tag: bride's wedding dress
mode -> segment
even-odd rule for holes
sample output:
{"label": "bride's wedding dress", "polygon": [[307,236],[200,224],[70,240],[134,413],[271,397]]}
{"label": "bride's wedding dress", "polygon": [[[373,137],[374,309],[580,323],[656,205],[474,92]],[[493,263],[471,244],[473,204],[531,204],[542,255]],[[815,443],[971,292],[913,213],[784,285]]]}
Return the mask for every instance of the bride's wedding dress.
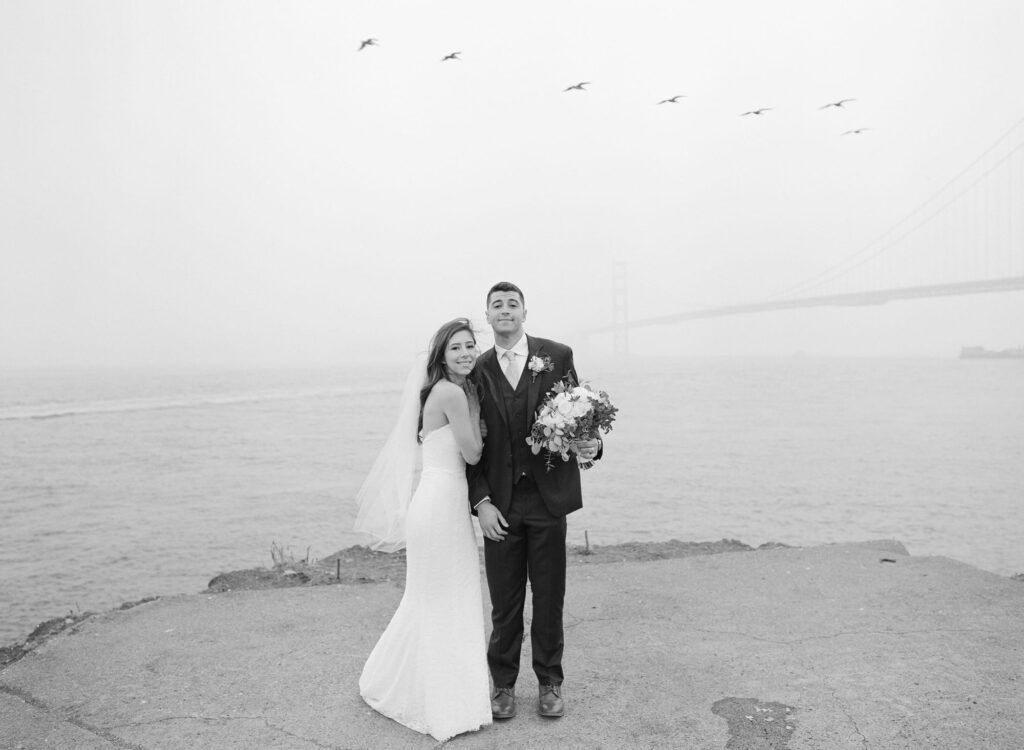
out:
{"label": "bride's wedding dress", "polygon": [[492,722],[484,633],[484,618],[477,543],[468,506],[465,465],[449,424],[429,433],[422,442],[423,472],[410,504],[406,524],[407,568],[405,592],[396,612],[368,658],[359,681],[361,695],[370,706],[403,725],[442,741],[464,732],[475,730]]}

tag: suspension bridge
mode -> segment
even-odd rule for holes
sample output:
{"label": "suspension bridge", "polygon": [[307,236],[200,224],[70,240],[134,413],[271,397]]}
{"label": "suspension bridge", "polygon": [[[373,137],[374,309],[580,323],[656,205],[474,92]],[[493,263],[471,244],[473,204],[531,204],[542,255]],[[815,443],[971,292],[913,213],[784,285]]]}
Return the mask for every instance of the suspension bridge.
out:
{"label": "suspension bridge", "polygon": [[612,333],[616,355],[627,353],[629,330],[702,319],[808,307],[878,305],[897,300],[1024,291],[1024,120],[1020,121],[946,184],[888,230],[850,256],[768,298],[719,306],[697,308],[660,316],[629,319],[625,262],[613,264],[613,315],[611,324],[583,332],[587,335]]}

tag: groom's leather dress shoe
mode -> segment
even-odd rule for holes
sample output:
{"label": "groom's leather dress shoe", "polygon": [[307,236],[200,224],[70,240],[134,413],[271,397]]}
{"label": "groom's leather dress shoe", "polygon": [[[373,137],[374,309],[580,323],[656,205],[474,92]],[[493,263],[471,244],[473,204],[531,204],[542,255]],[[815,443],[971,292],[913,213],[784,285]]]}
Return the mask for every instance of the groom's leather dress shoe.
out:
{"label": "groom's leather dress shoe", "polygon": [[503,688],[497,688],[491,699],[492,718],[496,719],[508,719],[513,718],[516,714],[515,694],[514,687],[505,687]]}
{"label": "groom's leather dress shoe", "polygon": [[561,695],[561,686],[551,684],[545,685],[541,684],[539,688],[539,715],[547,717],[561,717],[564,713],[564,702]]}

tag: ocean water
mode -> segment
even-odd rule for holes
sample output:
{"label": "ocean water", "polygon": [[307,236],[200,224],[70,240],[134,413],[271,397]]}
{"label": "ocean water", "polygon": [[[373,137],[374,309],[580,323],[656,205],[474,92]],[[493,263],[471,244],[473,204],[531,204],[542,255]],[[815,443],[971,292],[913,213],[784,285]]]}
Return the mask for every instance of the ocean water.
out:
{"label": "ocean water", "polygon": [[[282,546],[297,559],[321,557],[365,540],[351,532],[355,492],[387,434],[405,374],[402,367],[309,370],[5,370],[0,380],[0,645],[20,640],[41,620],[79,610],[104,610],[147,595],[199,592],[220,571],[271,564],[271,544]],[[584,474],[585,508],[569,517],[569,543],[610,544],[634,540],[708,540],[734,537],[754,546],[769,541],[801,545],[883,538],[898,538],[915,555],[946,555],[1002,575],[1024,571],[1024,361],[941,359],[637,359],[580,363],[582,376],[609,393],[621,412],[600,465]]]}

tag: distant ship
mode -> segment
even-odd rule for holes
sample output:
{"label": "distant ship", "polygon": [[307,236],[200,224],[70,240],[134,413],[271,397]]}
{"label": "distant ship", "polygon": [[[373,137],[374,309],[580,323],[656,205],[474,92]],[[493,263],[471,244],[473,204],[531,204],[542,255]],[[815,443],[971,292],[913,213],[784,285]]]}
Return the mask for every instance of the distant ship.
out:
{"label": "distant ship", "polygon": [[983,359],[1024,359],[1024,346],[1009,349],[997,350],[989,350],[980,346],[963,346],[961,350],[959,358],[964,359],[985,358]]}

